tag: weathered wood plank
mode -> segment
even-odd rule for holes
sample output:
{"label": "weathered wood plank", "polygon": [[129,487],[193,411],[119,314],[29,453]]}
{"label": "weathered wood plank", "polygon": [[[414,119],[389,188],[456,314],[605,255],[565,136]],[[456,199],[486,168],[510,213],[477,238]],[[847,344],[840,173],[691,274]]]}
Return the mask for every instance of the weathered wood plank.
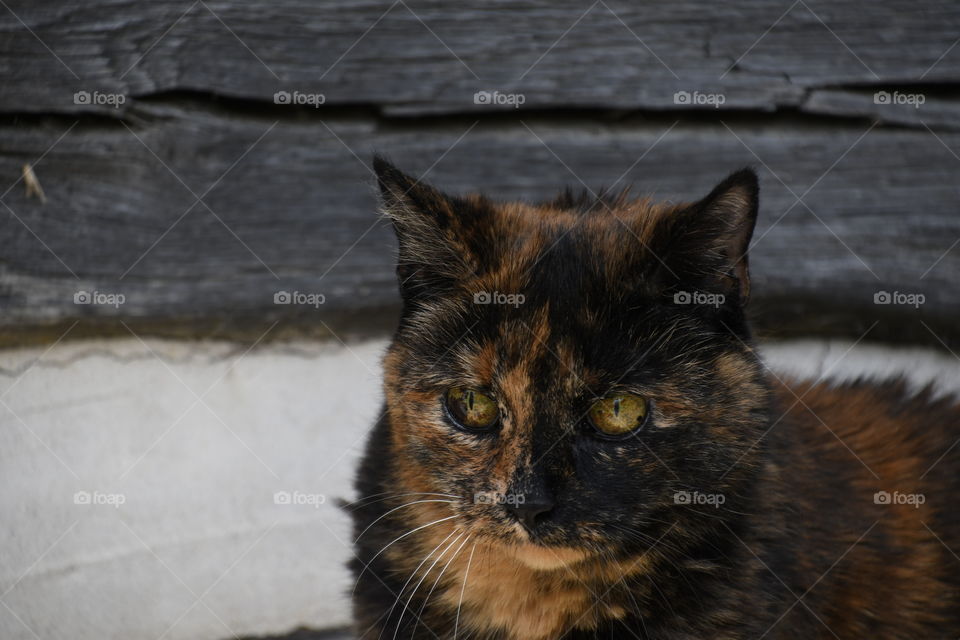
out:
{"label": "weathered wood plank", "polygon": [[[4,196],[0,232],[5,241],[0,269],[0,326],[10,337],[29,328],[60,326],[79,318],[124,331],[117,319],[153,327],[181,325],[225,330],[282,319],[339,330],[364,323],[388,326],[397,303],[392,270],[394,243],[390,230],[374,215],[375,195],[366,163],[373,149],[387,154],[413,173],[430,170],[426,178],[449,191],[482,190],[502,198],[545,198],[565,184],[609,185],[619,178],[661,198],[687,199],[704,193],[730,170],[745,164],[757,164],[763,180],[762,212],[752,258],[755,275],[754,308],[765,331],[861,334],[874,319],[885,320],[871,335],[931,341],[922,320],[946,340],[960,338],[954,319],[960,311],[960,194],[957,189],[959,133],[796,122],[773,125],[746,118],[715,123],[677,124],[669,117],[577,126],[565,119],[474,123],[472,119],[443,119],[427,128],[350,118],[285,121],[218,110],[168,105],[137,113],[139,124],[128,130],[122,123],[78,124],[35,167],[49,202],[27,199],[21,183]],[[68,128],[71,122],[58,119],[7,123],[1,127],[0,174],[12,182],[23,163],[37,160]],[[877,291],[924,294],[922,307],[872,304]],[[122,306],[73,304],[76,291],[124,294]],[[277,291],[324,294],[322,306],[273,304]]]}
{"label": "weathered wood plank", "polygon": [[808,113],[835,116],[866,117],[876,122],[910,126],[922,129],[928,127],[960,129],[960,101],[928,91],[907,87],[901,89],[861,90],[857,91],[841,90],[813,90],[803,104],[801,110]]}
{"label": "weathered wood plank", "polygon": [[[82,0],[13,0],[0,16],[0,72],[5,82],[0,107],[5,112],[99,113],[115,117],[134,105],[138,97],[179,90],[270,102],[277,91],[323,94],[326,106],[370,104],[393,114],[488,112],[499,107],[474,104],[474,93],[484,90],[521,93],[524,109],[579,107],[611,109],[697,109],[695,100],[677,104],[675,93],[723,94],[722,110],[791,108],[805,109],[808,90],[849,86],[951,85],[960,81],[960,47],[955,48],[960,4],[939,0],[924,0],[907,4],[896,0],[776,3],[765,0],[650,2],[619,0],[516,3],[498,0],[472,7],[438,0],[408,1],[283,0],[253,4],[231,0],[182,1]],[[75,91],[123,94],[127,102],[119,107],[74,103]],[[897,121],[898,111],[848,100],[840,111]]]}

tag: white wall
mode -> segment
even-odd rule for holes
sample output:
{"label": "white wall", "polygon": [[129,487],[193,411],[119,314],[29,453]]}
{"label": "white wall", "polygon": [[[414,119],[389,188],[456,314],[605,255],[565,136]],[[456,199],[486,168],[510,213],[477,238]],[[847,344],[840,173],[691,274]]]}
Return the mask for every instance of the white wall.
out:
{"label": "white wall", "polygon": [[[378,374],[383,342],[344,345],[301,342],[247,348],[229,344],[128,340],[65,342],[49,347],[0,352],[0,637],[10,640],[63,637],[79,640],[130,639],[209,640],[247,634],[278,633],[303,624],[319,628],[347,625],[350,583],[344,564],[350,554],[347,520],[332,502],[351,493],[352,471],[380,402]],[[960,363],[948,354],[812,341],[768,345],[765,352],[776,369],[807,376],[828,371],[832,377],[902,371],[916,380],[938,379],[942,389],[960,390]],[[280,491],[323,496],[324,504],[276,505],[273,494]],[[123,504],[75,504],[75,493],[84,491],[104,500],[123,500]]]}

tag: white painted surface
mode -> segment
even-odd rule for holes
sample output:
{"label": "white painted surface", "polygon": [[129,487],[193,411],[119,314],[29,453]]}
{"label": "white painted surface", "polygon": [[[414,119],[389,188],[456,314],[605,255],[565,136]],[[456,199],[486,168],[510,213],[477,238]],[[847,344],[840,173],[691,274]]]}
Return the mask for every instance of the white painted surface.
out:
{"label": "white painted surface", "polygon": [[[321,628],[348,624],[350,580],[344,565],[350,552],[347,520],[332,502],[349,495],[354,465],[380,404],[379,361],[384,342],[349,345],[300,342],[246,349],[226,344],[129,340],[60,343],[52,348],[0,351],[0,638],[15,640],[32,638],[212,640],[246,634],[278,633],[302,625]],[[767,345],[767,357],[775,369],[806,377],[827,372],[833,377],[903,372],[916,381],[936,380],[941,390],[960,391],[960,364],[952,355],[837,342],[810,341]],[[324,495],[326,502],[317,506],[275,504],[277,491]],[[74,504],[76,492],[123,495],[120,506]]]}

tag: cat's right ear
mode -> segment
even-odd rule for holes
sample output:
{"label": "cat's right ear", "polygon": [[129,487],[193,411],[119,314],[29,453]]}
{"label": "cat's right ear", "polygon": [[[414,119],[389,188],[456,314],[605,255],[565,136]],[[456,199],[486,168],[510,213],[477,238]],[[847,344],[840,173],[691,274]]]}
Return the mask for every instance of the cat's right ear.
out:
{"label": "cat's right ear", "polygon": [[374,156],[373,164],[381,194],[381,212],[392,221],[399,243],[397,270],[401,294],[408,300],[436,295],[452,289],[468,275],[476,271],[477,265],[469,240],[470,235],[468,227],[472,211],[463,211],[462,203],[427,184],[404,173],[379,156]]}

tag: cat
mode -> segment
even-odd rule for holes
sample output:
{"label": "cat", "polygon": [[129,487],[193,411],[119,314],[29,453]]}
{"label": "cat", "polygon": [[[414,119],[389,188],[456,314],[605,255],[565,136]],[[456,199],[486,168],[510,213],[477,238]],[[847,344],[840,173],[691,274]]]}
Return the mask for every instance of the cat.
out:
{"label": "cat", "polygon": [[694,204],[660,204],[619,194],[572,194],[541,204],[495,202],[481,195],[449,196],[378,158],[374,161],[384,212],[400,240],[397,272],[403,307],[398,328],[384,358],[384,403],[356,477],[357,501],[348,505],[355,527],[353,612],[357,637],[516,640],[623,638],[647,640],[860,638],[883,639],[956,638],[960,633],[960,446],[960,407],[929,390],[913,391],[902,381],[837,383],[783,381],[765,367],[756,350],[744,309],[750,292],[747,250],[758,213],[758,178],[750,168],[735,172]]}

